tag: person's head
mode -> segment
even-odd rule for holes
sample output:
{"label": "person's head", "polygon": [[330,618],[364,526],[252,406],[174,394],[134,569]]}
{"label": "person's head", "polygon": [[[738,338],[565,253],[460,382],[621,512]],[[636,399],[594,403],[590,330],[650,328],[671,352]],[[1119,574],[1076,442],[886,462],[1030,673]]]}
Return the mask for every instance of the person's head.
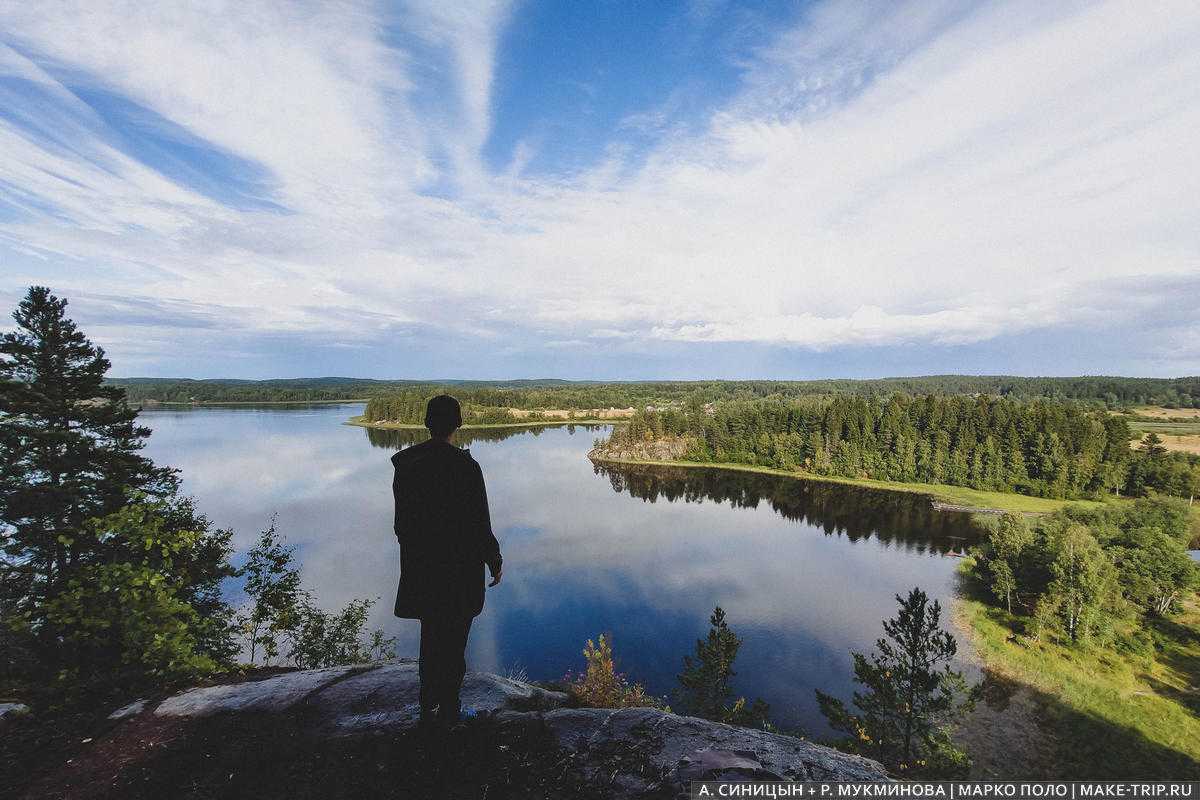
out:
{"label": "person's head", "polygon": [[458,401],[450,395],[442,394],[430,399],[427,406],[424,423],[429,430],[431,435],[436,438],[445,438],[462,425],[461,407]]}

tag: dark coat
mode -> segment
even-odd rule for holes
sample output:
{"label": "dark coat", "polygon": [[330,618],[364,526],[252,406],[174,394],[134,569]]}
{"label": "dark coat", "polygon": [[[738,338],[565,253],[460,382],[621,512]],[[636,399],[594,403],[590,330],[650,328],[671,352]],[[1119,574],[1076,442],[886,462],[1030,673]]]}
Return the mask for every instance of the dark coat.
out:
{"label": "dark coat", "polygon": [[499,545],[491,529],[486,493],[481,469],[469,452],[442,441],[429,440],[394,454],[395,533],[400,544],[401,572],[394,615],[405,618],[437,616],[472,617],[479,614],[484,604],[484,564],[500,567]]}

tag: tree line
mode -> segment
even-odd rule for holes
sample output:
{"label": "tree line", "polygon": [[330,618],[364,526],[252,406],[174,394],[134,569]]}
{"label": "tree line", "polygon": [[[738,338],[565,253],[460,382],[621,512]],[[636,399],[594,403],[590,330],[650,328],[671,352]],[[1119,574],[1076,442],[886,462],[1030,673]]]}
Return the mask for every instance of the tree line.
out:
{"label": "tree line", "polygon": [[633,447],[668,436],[687,437],[686,460],[708,463],[739,463],[841,477],[956,485],[1056,498],[1096,497],[1109,494],[1144,494],[1152,490],[1191,497],[1200,478],[1200,458],[1170,453],[1151,440],[1138,450],[1130,449],[1131,430],[1123,417],[1065,402],[1040,399],[1027,401],[987,395],[894,395],[885,397],[838,396],[797,400],[732,401],[707,407],[693,400],[679,408],[638,410],[628,424],[614,430],[604,448]]}
{"label": "tree line", "polygon": [[1114,410],[1142,405],[1159,405],[1171,408],[1200,408],[1200,377],[1142,378],[1111,376],[1046,377],[945,375],[873,379],[771,380],[721,381],[716,380],[607,382],[540,379],[485,381],[374,380],[337,377],[263,380],[142,378],[109,379],[110,385],[125,389],[130,402],[258,402],[347,400],[389,396],[409,392],[469,394],[479,406],[523,408],[599,408],[678,404],[693,396],[704,402],[744,399],[791,399],[829,395],[884,396],[897,392],[912,395],[935,394],[983,394],[1027,400],[1038,398],[1073,401]]}

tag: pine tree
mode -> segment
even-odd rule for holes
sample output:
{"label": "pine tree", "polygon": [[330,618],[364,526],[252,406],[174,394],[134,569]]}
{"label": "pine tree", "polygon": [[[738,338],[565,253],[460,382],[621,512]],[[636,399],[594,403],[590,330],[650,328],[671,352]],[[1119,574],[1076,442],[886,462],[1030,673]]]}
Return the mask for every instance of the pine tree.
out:
{"label": "pine tree", "polygon": [[13,314],[18,329],[0,336],[0,534],[9,565],[20,574],[21,594],[30,599],[51,596],[75,567],[95,556],[104,545],[84,533],[86,520],[108,516],[126,505],[131,491],[160,497],[171,495],[177,487],[173,470],[158,467],[138,453],[150,429],[135,424],[136,412],[126,405],[124,390],[103,383],[110,364],[101,348],[94,346],[65,315],[67,300],[57,298],[45,287],[33,286]]}
{"label": "pine tree", "polygon": [[695,658],[684,655],[683,671],[679,676],[681,705],[688,713],[705,718],[734,724],[760,726],[766,723],[769,712],[769,706],[761,700],[756,700],[748,707],[745,698],[739,698],[731,704],[733,693],[730,681],[736,674],[732,668],[742,642],[728,626],[723,609],[716,606],[710,618],[710,629],[705,639],[697,640]]}
{"label": "pine tree", "polygon": [[818,690],[816,694],[820,709],[834,729],[849,735],[840,746],[877,757],[896,772],[907,775],[929,774],[950,777],[962,776],[967,764],[966,755],[952,746],[945,727],[970,707],[964,696],[965,684],[961,674],[949,666],[958,649],[954,637],[940,628],[940,602],[929,602],[925,592],[915,587],[906,598],[895,596],[901,607],[896,617],[882,622],[886,637],[876,641],[876,652],[869,657],[852,651],[855,678],[867,691],[853,693],[853,703],[862,714],[852,714],[840,700]]}

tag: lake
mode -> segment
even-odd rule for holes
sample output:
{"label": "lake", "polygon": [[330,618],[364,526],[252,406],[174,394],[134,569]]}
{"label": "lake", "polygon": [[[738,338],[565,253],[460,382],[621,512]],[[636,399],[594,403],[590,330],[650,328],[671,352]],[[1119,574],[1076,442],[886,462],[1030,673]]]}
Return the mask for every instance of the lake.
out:
{"label": "lake", "polygon": [[[588,638],[611,633],[619,668],[659,696],[671,692],[683,657],[706,632],[713,605],[722,605],[732,628],[743,638],[735,682],[738,692],[770,702],[775,721],[823,736],[827,731],[813,698],[814,687],[848,699],[853,687],[849,650],[869,651],[881,632],[880,621],[896,612],[894,596],[917,585],[941,600],[948,618],[957,557],[975,534],[967,514],[935,511],[922,496],[720,470],[594,467],[585,455],[608,428],[578,426],[495,430],[458,438],[483,467],[493,522],[505,559],[504,581],[488,592],[485,609],[472,628],[468,657],[470,668],[551,680],[583,667],[582,647]],[[392,530],[391,453],[419,439],[413,432],[368,430],[343,424],[361,405],[153,408],[139,418],[154,430],[145,452],[157,462],[182,469],[183,489],[216,526],[235,530],[234,544],[244,553],[275,514],[278,527],[296,547],[306,586],[328,610],[357,597],[379,597],[371,623],[398,637],[398,655],[416,656],[419,623],[390,616],[398,574],[398,549]],[[229,586],[230,601],[241,601],[239,589]]]}

